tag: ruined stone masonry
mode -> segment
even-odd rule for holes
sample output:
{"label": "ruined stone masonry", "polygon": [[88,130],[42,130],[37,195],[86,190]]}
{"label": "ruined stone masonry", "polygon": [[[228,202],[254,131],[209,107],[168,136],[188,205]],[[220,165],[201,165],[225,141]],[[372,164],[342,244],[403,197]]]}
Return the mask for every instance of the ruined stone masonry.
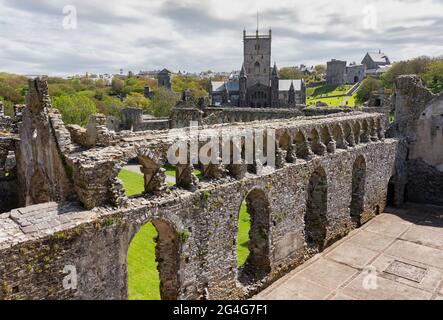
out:
{"label": "ruined stone masonry", "polygon": [[[407,166],[397,155],[400,148],[408,148],[408,144],[397,138],[385,138],[386,119],[384,114],[353,112],[283,119],[203,125],[199,134],[211,133],[220,136],[225,132],[235,133],[242,129],[276,129],[276,170],[260,172],[258,159],[252,166],[242,163],[225,166],[214,163],[201,167],[204,176],[199,179],[193,175],[191,165],[182,162],[177,165],[177,186],[170,187],[166,184],[163,166],[170,146],[179,142],[189,144],[198,138],[189,131],[177,129],[158,131],[108,131],[102,115],[95,115],[86,129],[75,126],[65,126],[56,110],[52,108],[45,80],[31,80],[27,104],[21,120],[17,121],[18,131],[0,134],[0,186],[2,193],[0,204],[0,299],[127,299],[127,253],[132,238],[145,223],[152,222],[159,233],[156,250],[163,299],[240,299],[250,297],[299,264],[380,213],[385,207],[391,177]],[[136,159],[142,166],[145,184],[145,194],[126,199],[121,181],[117,177],[120,169],[131,159]],[[237,268],[236,245],[239,209],[245,199],[251,216],[250,255],[242,269]],[[79,282],[75,288],[66,288],[63,284],[68,272],[65,266],[75,269]],[[244,144],[231,147],[245,148]]]}

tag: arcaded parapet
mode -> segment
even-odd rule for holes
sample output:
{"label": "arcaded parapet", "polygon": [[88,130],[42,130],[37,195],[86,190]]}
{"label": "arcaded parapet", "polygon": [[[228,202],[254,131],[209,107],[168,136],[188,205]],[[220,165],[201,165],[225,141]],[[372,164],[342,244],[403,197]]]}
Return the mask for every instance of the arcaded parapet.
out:
{"label": "arcaded parapet", "polygon": [[443,205],[443,95],[435,95],[423,85],[422,81],[417,76],[401,76],[396,80],[394,100],[396,118],[394,124],[395,135],[401,139],[402,148],[398,155],[396,170],[396,188],[398,188],[396,203],[403,201],[403,195],[407,195],[405,200]]}
{"label": "arcaded parapet", "polygon": [[[40,205],[16,210],[0,217],[0,299],[125,299],[127,295],[127,254],[131,240],[139,228],[151,220],[159,233],[157,257],[161,262],[159,266],[163,299],[235,299],[246,298],[266,286],[296,265],[348,233],[353,227],[382,211],[385,205],[388,182],[392,172],[397,144],[396,140],[388,139],[383,141],[360,143],[351,148],[338,150],[321,156],[315,155],[308,161],[300,159],[295,163],[286,163],[283,168],[264,175],[249,175],[245,178],[227,183],[215,181],[193,192],[178,189],[173,192],[130,199],[127,205],[118,209],[102,208],[86,211],[80,207],[51,204]],[[238,270],[236,252],[239,208],[245,199],[251,212],[251,245],[256,251],[255,257],[250,257],[244,268]],[[63,286],[75,270],[78,279],[76,288]]]}
{"label": "arcaded parapet", "polygon": [[28,205],[51,201],[61,201],[75,198],[69,176],[69,170],[63,161],[62,154],[70,151],[70,135],[64,127],[59,114],[52,109],[51,102],[48,93],[47,82],[38,78],[29,82],[29,90],[27,98],[27,107],[23,109],[19,126],[19,134],[20,142],[16,148],[17,168],[17,174],[19,189],[19,197],[21,205]]}

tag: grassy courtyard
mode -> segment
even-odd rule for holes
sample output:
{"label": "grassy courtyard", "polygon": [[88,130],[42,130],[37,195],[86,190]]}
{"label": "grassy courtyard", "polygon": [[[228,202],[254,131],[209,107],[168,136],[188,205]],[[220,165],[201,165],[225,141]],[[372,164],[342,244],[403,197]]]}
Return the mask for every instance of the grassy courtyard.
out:
{"label": "grassy courtyard", "polygon": [[[151,222],[141,228],[132,241],[128,253],[128,298],[131,300],[160,300],[160,285],[159,274],[157,268],[157,263],[155,260],[155,243],[154,239],[157,235],[157,231]],[[249,253],[248,247],[250,223],[250,217],[247,211],[246,203],[244,202],[241,207],[239,215],[239,228],[237,240],[237,258],[238,266],[242,266],[246,260]],[[143,175],[135,173],[123,168],[120,172],[119,177],[122,181],[126,191],[127,196],[142,194],[144,187]],[[175,176],[175,172],[172,167],[166,168],[168,176]],[[196,170],[195,173],[201,175],[200,171]]]}
{"label": "grassy courtyard", "polygon": [[[339,106],[346,97],[346,92],[352,88],[352,85],[333,86],[327,85],[322,85],[317,87],[307,88],[307,106],[315,106],[316,103],[320,101],[327,104],[329,106]],[[355,98],[355,94],[347,99],[347,106],[356,106]]]}

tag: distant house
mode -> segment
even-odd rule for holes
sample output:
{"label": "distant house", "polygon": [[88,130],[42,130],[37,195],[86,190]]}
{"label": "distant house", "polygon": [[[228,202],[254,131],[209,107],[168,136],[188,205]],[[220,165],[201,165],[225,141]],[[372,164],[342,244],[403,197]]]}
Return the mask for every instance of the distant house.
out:
{"label": "distant house", "polygon": [[300,64],[299,70],[305,75],[311,75],[316,73],[316,71],[314,67],[315,66],[307,67],[306,66],[302,64],[301,66]]}
{"label": "distant house", "polygon": [[362,64],[365,65],[367,70],[375,70],[380,68],[381,67],[386,66],[391,64],[391,63],[389,59],[385,54],[380,51],[378,53],[368,52],[365,56],[362,61]]}
{"label": "distant house", "polygon": [[171,76],[172,72],[167,69],[163,69],[157,74],[158,80],[158,85],[159,87],[163,87],[167,89],[171,90],[172,86],[171,81]]}

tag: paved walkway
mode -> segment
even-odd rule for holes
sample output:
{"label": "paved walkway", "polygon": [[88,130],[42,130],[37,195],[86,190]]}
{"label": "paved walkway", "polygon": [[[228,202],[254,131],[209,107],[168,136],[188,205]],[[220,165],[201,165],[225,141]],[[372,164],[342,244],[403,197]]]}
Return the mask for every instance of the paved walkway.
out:
{"label": "paved walkway", "polygon": [[253,299],[370,299],[430,299],[443,300],[443,207],[409,204],[407,209],[388,209],[389,213],[382,214],[360,228],[353,231],[347,236],[273,284]]}

